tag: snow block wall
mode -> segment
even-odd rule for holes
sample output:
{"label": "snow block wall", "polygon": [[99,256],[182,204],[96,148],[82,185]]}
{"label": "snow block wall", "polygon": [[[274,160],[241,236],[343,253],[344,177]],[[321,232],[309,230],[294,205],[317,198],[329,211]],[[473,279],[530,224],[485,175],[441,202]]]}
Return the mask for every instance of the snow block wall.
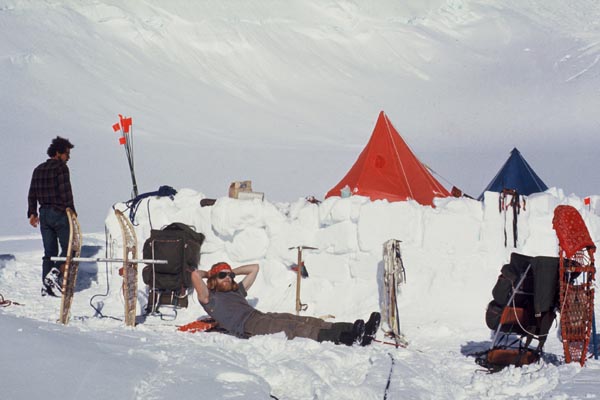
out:
{"label": "snow block wall", "polygon": [[[160,229],[172,222],[184,222],[207,236],[202,251],[200,268],[207,269],[217,261],[227,261],[234,267],[255,261],[262,267],[259,277],[248,295],[252,302],[263,311],[294,312],[296,276],[290,269],[297,261],[296,245],[311,246],[318,250],[305,250],[302,255],[310,276],[301,282],[301,301],[309,306],[304,315],[322,316],[334,315],[337,320],[352,320],[367,316],[373,310],[379,309],[382,287],[382,259],[383,243],[391,238],[400,240],[407,277],[400,299],[400,314],[408,336],[415,335],[420,326],[430,326],[434,322],[441,328],[452,329],[458,318],[463,326],[480,327],[484,325],[483,316],[501,266],[508,261],[511,251],[525,254],[554,256],[558,255],[558,243],[552,227],[553,209],[560,204],[571,204],[580,211],[595,242],[600,238],[600,217],[579,198],[565,195],[557,189],[523,198],[518,216],[518,247],[513,248],[512,209],[501,213],[498,193],[487,192],[483,201],[452,198],[436,199],[436,207],[422,206],[413,201],[389,203],[385,201],[372,202],[363,197],[329,198],[319,204],[312,204],[302,199],[290,204],[273,204],[268,201],[218,198],[213,206],[200,207],[204,195],[189,189],[183,189],[173,198],[152,198],[143,200],[135,216],[136,231],[140,250],[151,229]],[[120,229],[111,210],[105,220],[109,234],[115,243],[120,243]],[[203,311],[194,298],[189,314],[201,317]],[[124,204],[116,204],[117,208],[125,210]],[[121,254],[121,249],[117,247],[114,254]],[[140,277],[140,289],[145,288]],[[505,230],[508,244],[505,248]]]}

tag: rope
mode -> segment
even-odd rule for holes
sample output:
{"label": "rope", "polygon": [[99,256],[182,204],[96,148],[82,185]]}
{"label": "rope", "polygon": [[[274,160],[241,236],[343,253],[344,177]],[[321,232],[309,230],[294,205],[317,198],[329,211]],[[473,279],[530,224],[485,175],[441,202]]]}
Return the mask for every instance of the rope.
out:
{"label": "rope", "polygon": [[[391,124],[386,115],[384,119],[386,126],[388,135],[393,147],[394,152],[399,163],[401,168],[405,184],[408,189],[410,193],[410,197],[414,199],[414,197],[410,183],[405,170],[404,165],[400,156],[397,148],[393,139],[392,130],[391,132],[390,126]],[[408,144],[405,143],[409,150]]]}
{"label": "rope", "polygon": [[[106,293],[102,294],[97,294],[92,296],[89,301],[89,305],[93,308],[99,318],[108,318],[119,321],[123,320],[116,317],[103,315],[100,309],[94,306],[93,301],[96,297],[107,297],[110,291],[109,275],[108,266],[108,261],[105,264],[106,286],[107,285]],[[109,247],[111,248],[110,256],[112,256],[113,241],[111,243],[109,237],[108,229],[105,225],[105,256],[109,259]]]}
{"label": "rope", "polygon": [[569,289],[571,285],[567,282],[566,285],[563,302],[561,305],[560,310],[561,316],[563,315],[563,311],[567,300],[568,296]]}
{"label": "rope", "polygon": [[[529,332],[521,323],[521,322],[518,317],[516,310],[515,296],[514,295],[512,299],[513,313],[517,322],[519,326],[525,333],[533,338],[537,339],[539,342],[539,338],[548,336],[548,334],[549,333],[540,335],[533,333]],[[514,293],[515,291],[515,287],[511,284],[513,291]]]}
{"label": "rope", "polygon": [[372,341],[375,342],[382,344],[395,346],[396,348],[398,347],[407,348],[407,345],[402,343],[398,343],[392,342],[383,341],[373,338]]}
{"label": "rope", "polygon": [[393,357],[390,353],[387,353],[391,360],[390,370],[389,373],[387,383],[386,385],[383,399],[386,400],[388,395],[388,391],[391,383],[392,373],[393,373],[393,369],[395,362],[394,358]]}
{"label": "rope", "polygon": [[14,301],[8,300],[7,301],[1,293],[0,295],[0,307],[7,307],[11,305],[18,305],[22,306],[25,305]]}
{"label": "rope", "polygon": [[148,198],[147,205],[147,211],[149,223],[151,230],[153,229],[153,226],[151,221],[150,208],[149,209],[150,198]]}
{"label": "rope", "polygon": [[169,186],[165,185],[159,187],[158,191],[149,192],[137,195],[133,198],[124,203],[130,211],[129,218],[133,225],[136,226],[135,221],[135,216],[137,212],[138,208],[141,203],[143,199],[153,197],[151,196],[162,197],[169,197],[172,201],[177,193],[175,189]]}
{"label": "rope", "polygon": [[447,179],[432,168],[428,165],[423,163],[421,163],[423,166],[433,174],[437,175],[438,177],[446,183],[451,186],[457,186],[455,185]]}

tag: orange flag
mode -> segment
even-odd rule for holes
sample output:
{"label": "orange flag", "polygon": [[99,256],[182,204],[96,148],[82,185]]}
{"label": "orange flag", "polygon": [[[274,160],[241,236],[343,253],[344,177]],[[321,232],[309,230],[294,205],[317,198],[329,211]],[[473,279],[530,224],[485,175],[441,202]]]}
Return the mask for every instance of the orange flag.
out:
{"label": "orange flag", "polygon": [[588,207],[591,203],[591,199],[590,197],[586,197],[585,199],[584,197],[584,205],[588,205]]}
{"label": "orange flag", "polygon": [[124,117],[120,114],[119,113],[120,123],[121,125],[124,133],[128,133],[130,132],[130,128],[132,124],[132,119],[131,117],[127,118]]}
{"label": "orange flag", "polygon": [[124,124],[123,129],[124,133],[128,133],[130,132],[130,128],[132,124],[132,118],[130,117],[123,120]]}
{"label": "orange flag", "polygon": [[120,136],[122,137],[119,137],[119,142],[121,145],[125,145],[126,143],[126,138],[124,136]]}
{"label": "orange flag", "polygon": [[112,127],[115,133],[116,132],[120,130],[120,125],[119,123],[115,123]]}

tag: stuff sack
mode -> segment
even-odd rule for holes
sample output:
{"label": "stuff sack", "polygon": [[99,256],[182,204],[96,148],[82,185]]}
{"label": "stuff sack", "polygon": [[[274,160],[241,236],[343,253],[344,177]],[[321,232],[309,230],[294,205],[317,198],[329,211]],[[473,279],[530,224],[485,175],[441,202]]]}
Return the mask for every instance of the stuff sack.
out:
{"label": "stuff sack", "polygon": [[485,368],[491,373],[498,372],[504,368],[511,365],[519,367],[538,362],[540,358],[540,352],[526,348],[519,349],[511,348],[494,348],[479,354],[476,358],[476,363]]}
{"label": "stuff sack", "polygon": [[[150,287],[149,307],[151,307],[150,303],[169,304],[187,308],[187,289],[191,287],[191,272],[197,269],[200,261],[200,252],[205,236],[186,224],[175,222],[160,230],[152,230],[150,236],[145,242],[143,248],[143,257],[147,259],[166,260],[168,264],[148,264],[143,268],[142,275],[143,281]],[[181,299],[185,297],[185,301],[173,301],[177,298]],[[164,303],[160,300],[164,298],[170,300]]]}

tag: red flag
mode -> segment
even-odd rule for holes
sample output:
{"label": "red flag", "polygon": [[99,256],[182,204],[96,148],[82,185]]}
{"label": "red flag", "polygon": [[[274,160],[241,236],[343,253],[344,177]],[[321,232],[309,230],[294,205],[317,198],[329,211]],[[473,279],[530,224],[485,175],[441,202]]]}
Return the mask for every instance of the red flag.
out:
{"label": "red flag", "polygon": [[132,125],[132,119],[131,117],[127,118],[123,117],[123,115],[119,114],[120,123],[124,133],[129,133],[131,125]]}
{"label": "red flag", "polygon": [[120,125],[119,123],[115,123],[112,127],[115,133],[116,132],[120,130]]}
{"label": "red flag", "polygon": [[588,205],[588,207],[591,203],[591,199],[590,197],[586,197],[585,199],[584,197],[584,205]]}
{"label": "red flag", "polygon": [[122,137],[119,137],[119,142],[121,145],[125,145],[126,143],[126,138],[124,136],[120,136]]}
{"label": "red flag", "polygon": [[132,124],[132,118],[130,117],[128,118],[123,119],[123,129],[124,133],[128,133],[130,132],[130,128]]}

